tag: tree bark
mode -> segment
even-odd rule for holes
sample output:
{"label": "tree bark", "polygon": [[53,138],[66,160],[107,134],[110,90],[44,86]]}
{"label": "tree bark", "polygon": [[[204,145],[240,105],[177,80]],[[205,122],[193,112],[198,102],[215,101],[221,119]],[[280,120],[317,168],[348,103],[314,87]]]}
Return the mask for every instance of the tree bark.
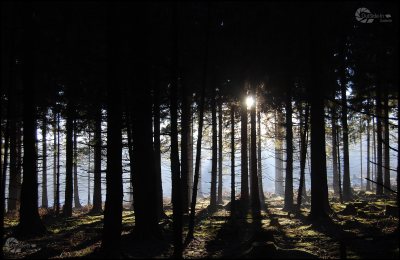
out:
{"label": "tree bark", "polygon": [[248,138],[247,127],[248,117],[247,110],[247,106],[244,102],[241,106],[241,195],[242,205],[244,206],[244,210],[247,206],[249,201],[249,187],[248,180],[249,176],[248,175],[248,158],[247,154],[248,152],[247,143],[248,145],[247,136]]}
{"label": "tree bark", "polygon": [[253,219],[258,219],[261,217],[260,210],[260,205],[259,186],[258,182],[257,159],[257,136],[256,131],[257,127],[256,120],[256,106],[255,104],[251,107],[250,112],[251,137],[250,135],[251,143],[250,147],[251,155],[251,162],[250,160],[251,168],[251,203],[252,213]]}
{"label": "tree bark", "polygon": [[73,186],[74,196],[74,202],[75,208],[80,208],[82,207],[80,202],[79,193],[78,177],[77,170],[78,159],[77,146],[77,123],[75,118],[74,122],[73,141],[73,158],[73,178],[74,184],[73,182],[74,188]]}
{"label": "tree bark", "polygon": [[122,218],[123,189],[122,182],[122,122],[121,95],[121,88],[117,74],[118,68],[117,66],[118,62],[117,53],[120,48],[117,44],[120,40],[120,32],[118,27],[116,12],[116,8],[114,4],[109,4],[107,19],[107,101],[107,160],[106,183],[106,196],[104,214],[104,223],[102,241],[102,249],[107,253],[118,250],[121,244]]}
{"label": "tree bark", "polygon": [[[383,97],[384,111],[384,138],[383,142],[384,154],[384,186],[390,188],[391,188],[390,175],[390,150],[389,146],[390,142],[389,135],[390,137],[389,128],[389,112],[388,95],[389,95],[387,86],[385,86],[384,89]],[[383,192],[386,193],[390,193],[390,191],[384,188]]]}
{"label": "tree bark", "polygon": [[101,126],[102,120],[102,116],[101,105],[97,104],[95,113],[94,134],[94,176],[93,199],[93,206],[91,210],[91,214],[97,214],[102,212],[102,200],[101,179],[101,170],[102,154],[101,156],[102,150],[102,130]]}
{"label": "tree bark", "polygon": [[[347,104],[346,85],[344,73],[344,71],[342,72],[341,87],[342,109],[342,116],[341,114],[343,137],[343,164],[344,168],[343,179],[343,197],[344,201],[348,201],[352,199],[351,184],[350,180],[349,157],[349,150],[348,133],[349,133],[347,121]],[[344,70],[344,68],[341,69]]]}
{"label": "tree bark", "polygon": [[24,149],[23,166],[23,180],[21,190],[21,200],[19,222],[16,233],[20,236],[26,236],[43,234],[46,230],[40,218],[38,211],[38,191],[37,168],[37,156],[35,144],[36,142],[36,118],[35,97],[34,70],[35,72],[34,55],[35,47],[34,39],[36,38],[32,4],[27,3],[22,10],[24,30],[23,37],[23,59],[22,68],[23,100],[23,145]]}
{"label": "tree bark", "polygon": [[376,175],[378,185],[376,185],[376,194],[378,195],[382,195],[383,193],[383,172],[382,165],[383,167],[382,148],[382,118],[381,120],[382,114],[382,109],[381,96],[380,85],[377,86],[376,99],[376,103],[377,125],[377,156],[377,177]]}
{"label": "tree bark", "polygon": [[[300,209],[302,201],[302,196],[306,196],[305,191],[305,168],[307,152],[308,136],[308,125],[309,109],[308,104],[305,109],[304,123],[303,120],[300,120],[300,129],[301,129],[300,133],[301,135],[300,139],[301,144],[300,155],[300,177],[298,194],[297,201],[297,208]],[[299,118],[302,118],[301,114]],[[304,126],[301,125],[304,124]]]}
{"label": "tree bark", "polygon": [[283,184],[284,180],[283,175],[283,146],[282,125],[282,115],[278,110],[275,114],[275,193],[280,196],[284,195],[284,189]]}
{"label": "tree bark", "polygon": [[285,186],[285,190],[284,209],[290,212],[293,208],[293,141],[292,118],[292,105],[291,86],[287,86],[286,100],[286,104],[285,108],[286,112],[286,156],[287,154],[286,161],[286,167]]}
{"label": "tree bark", "polygon": [[231,107],[230,122],[231,120],[231,204],[230,213],[231,217],[235,215],[235,206],[236,208],[235,201],[235,108],[233,104]]}
{"label": "tree bark", "polygon": [[45,112],[44,112],[43,116],[42,127],[42,157],[43,155],[42,162],[42,207],[46,208],[48,207],[47,186],[47,136],[47,116]]}
{"label": "tree bark", "polygon": [[65,186],[65,201],[63,209],[63,215],[66,217],[72,217],[73,193],[73,126],[73,106],[70,101],[68,101],[66,111],[67,109],[66,128],[66,170],[65,175],[66,173]]}
{"label": "tree bark", "polygon": [[222,141],[223,132],[222,134],[223,129],[223,125],[222,127],[223,121],[222,102],[221,97],[219,97],[218,108],[218,192],[217,203],[222,205],[223,201],[222,193],[223,187],[222,171],[223,155],[223,139]]}

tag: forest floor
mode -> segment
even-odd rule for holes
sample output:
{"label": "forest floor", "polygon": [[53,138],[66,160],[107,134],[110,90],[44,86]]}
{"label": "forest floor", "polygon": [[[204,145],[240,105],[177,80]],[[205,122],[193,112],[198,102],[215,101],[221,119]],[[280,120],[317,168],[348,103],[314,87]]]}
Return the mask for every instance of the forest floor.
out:
{"label": "forest floor", "polygon": [[[201,199],[197,206],[198,217],[195,227],[194,238],[187,246],[184,252],[184,258],[236,258],[243,257],[247,258],[260,257],[281,258],[337,258],[346,256],[350,258],[390,258],[399,259],[399,244],[397,228],[398,218],[387,214],[391,206],[395,206],[394,198],[382,197],[378,198],[371,193],[362,193],[357,195],[355,200],[349,203],[342,204],[335,200],[331,201],[333,211],[330,222],[318,223],[310,222],[307,217],[310,205],[307,200],[300,213],[289,213],[282,210],[283,204],[283,197],[267,195],[266,200],[267,207],[262,213],[262,218],[258,221],[253,221],[250,214],[231,220],[229,206],[219,206],[217,212],[211,215],[207,213],[208,199]],[[6,258],[59,258],[82,257],[98,258],[102,256],[99,250],[101,244],[102,224],[103,215],[88,215],[88,208],[74,209],[73,217],[69,218],[56,217],[41,210],[42,219],[48,229],[48,233],[44,236],[17,242],[11,253],[9,247],[6,251]],[[172,240],[172,214],[171,205],[167,204],[165,208],[168,217],[161,221],[161,226],[164,231],[164,238],[151,241],[144,241],[134,237],[130,234],[134,224],[134,217],[133,212],[127,210],[123,212],[123,229],[121,246],[122,250],[121,257],[128,258],[146,257],[167,258],[171,256],[173,251]],[[12,237],[12,231],[17,222],[17,217],[8,215],[5,220],[7,238]]]}

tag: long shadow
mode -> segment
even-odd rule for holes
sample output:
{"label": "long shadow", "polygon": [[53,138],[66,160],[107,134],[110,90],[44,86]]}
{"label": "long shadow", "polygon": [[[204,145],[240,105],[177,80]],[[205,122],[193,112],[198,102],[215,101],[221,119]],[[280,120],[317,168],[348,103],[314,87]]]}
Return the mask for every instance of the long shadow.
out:
{"label": "long shadow", "polygon": [[[311,225],[312,229],[325,235],[339,244],[338,253],[341,258],[346,258],[349,252],[350,251],[359,257],[364,258],[393,258],[394,254],[389,252],[385,255],[381,254],[385,252],[379,250],[381,245],[387,247],[387,243],[391,241],[394,250],[396,247],[396,235],[385,235],[378,229],[356,221],[350,223],[349,231],[345,230],[346,226],[336,223],[341,220],[339,217],[322,219],[320,220],[314,221],[304,214],[298,213],[295,217],[306,225]],[[368,234],[362,236],[350,231],[355,229],[368,230]]]}

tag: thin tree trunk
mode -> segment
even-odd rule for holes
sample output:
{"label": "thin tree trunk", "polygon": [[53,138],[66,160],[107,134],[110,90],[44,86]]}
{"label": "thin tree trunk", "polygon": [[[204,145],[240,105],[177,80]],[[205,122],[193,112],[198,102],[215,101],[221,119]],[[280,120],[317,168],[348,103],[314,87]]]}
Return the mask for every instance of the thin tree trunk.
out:
{"label": "thin tree trunk", "polygon": [[[342,119],[343,139],[343,159],[344,159],[343,163],[344,167],[343,180],[343,197],[344,201],[348,201],[352,199],[351,184],[350,179],[349,156],[349,150],[348,133],[349,133],[347,121],[347,102],[346,89],[346,85],[344,77],[344,71],[343,73],[341,83],[342,110],[341,121]],[[344,68],[341,69],[344,70]]]}
{"label": "thin tree trunk", "polygon": [[246,104],[242,104],[241,109],[241,196],[242,204],[244,208],[245,211],[246,209],[249,201],[249,197],[248,168],[248,158],[247,154],[248,152],[247,143],[248,145],[247,136],[248,138],[247,127],[248,117]]}
{"label": "thin tree trunk", "polygon": [[73,126],[74,128],[72,114],[73,108],[70,100],[67,104],[66,133],[66,170],[65,175],[66,173],[65,186],[65,201],[63,209],[63,215],[66,217],[72,217],[73,191]]}
{"label": "thin tree trunk", "polygon": [[262,147],[261,138],[261,114],[260,107],[257,113],[257,130],[258,134],[257,155],[258,159],[257,160],[258,166],[257,164],[258,173],[258,177],[260,204],[261,209],[264,210],[266,209],[264,192],[263,188],[262,159]]}
{"label": "thin tree trunk", "polygon": [[[384,152],[384,186],[390,188],[391,188],[390,175],[390,150],[389,146],[390,142],[389,137],[390,136],[389,129],[389,112],[388,95],[389,95],[387,86],[385,86],[384,89],[384,101],[383,99],[384,107],[384,138],[383,142]],[[390,193],[390,191],[384,188],[383,192],[386,193]]]}
{"label": "thin tree trunk", "polygon": [[[185,240],[185,244],[187,244],[193,239],[195,220],[195,212],[197,197],[198,186],[200,177],[201,151],[201,146],[203,134],[204,112],[205,94],[207,82],[208,58],[208,48],[210,29],[210,8],[208,3],[207,8],[207,17],[205,47],[204,60],[203,65],[202,86],[199,105],[199,122],[197,142],[196,147],[196,151],[195,172],[194,179],[192,196],[190,214],[188,232]],[[199,191],[201,195],[201,184],[200,186]]]}
{"label": "thin tree trunk", "polygon": [[364,189],[363,188],[363,162],[362,157],[363,159],[362,148],[362,128],[361,130],[362,125],[362,121],[360,121],[360,167],[361,165],[360,174],[361,183],[360,186],[361,184],[360,190]]}
{"label": "thin tree trunk", "polygon": [[275,117],[275,193],[280,196],[284,195],[283,178],[283,152],[282,131],[282,116],[280,112],[276,110]]}
{"label": "thin tree trunk", "polygon": [[287,154],[286,161],[286,167],[285,186],[284,210],[291,211],[293,208],[293,141],[292,118],[292,103],[291,90],[291,86],[287,86],[286,103],[286,156]]}
{"label": "thin tree trunk", "polygon": [[213,87],[211,101],[212,123],[212,156],[211,177],[210,202],[210,212],[214,212],[216,208],[217,198],[216,190],[217,188],[217,153],[218,149],[217,144],[217,126],[216,105],[216,98],[215,87]]}
{"label": "thin tree trunk", "polygon": [[339,197],[340,203],[343,203],[342,183],[341,176],[341,164],[340,147],[340,128],[337,128],[336,134],[337,144],[337,148],[338,166],[338,179]]}
{"label": "thin tree trunk", "polygon": [[182,131],[181,138],[181,160],[182,194],[182,209],[184,214],[188,214],[189,204],[189,175],[188,177],[189,169],[189,154],[190,146],[189,148],[190,136],[190,112],[191,114],[190,107],[190,98],[187,92],[187,88],[186,84],[182,84],[182,91],[181,95],[182,103],[182,107],[181,122],[182,128],[181,133]]}
{"label": "thin tree trunk", "polygon": [[377,177],[377,181],[378,185],[376,187],[376,194],[378,195],[382,195],[383,193],[383,184],[382,167],[383,165],[382,160],[383,162],[382,153],[382,124],[381,120],[382,112],[381,95],[380,86],[377,86],[376,101],[377,127]]}
{"label": "thin tree trunk", "polygon": [[[176,258],[182,258],[183,247],[182,240],[182,203],[181,176],[179,158],[178,129],[178,72],[178,59],[179,55],[178,38],[178,26],[179,22],[178,13],[178,4],[174,4],[173,11],[173,51],[172,55],[173,59],[172,64],[172,82],[170,92],[170,102],[171,124],[171,164],[172,186],[173,221],[174,252],[173,255]],[[187,164],[186,165],[186,180],[187,182]],[[185,158],[186,162],[187,162],[187,158]]]}
{"label": "thin tree trunk", "polygon": [[261,217],[260,212],[260,205],[259,186],[258,182],[257,161],[257,135],[256,112],[256,105],[254,104],[250,110],[250,116],[251,134],[250,138],[251,142],[250,147],[251,155],[251,159],[250,163],[251,167],[251,203],[252,215],[253,219],[257,219]]}
{"label": "thin tree trunk", "polygon": [[88,143],[88,165],[87,176],[88,186],[87,201],[87,205],[90,206],[91,204],[91,184],[90,180],[91,166],[91,133],[89,130]]}
{"label": "thin tree trunk", "polygon": [[56,108],[54,108],[53,111],[53,209],[56,210],[57,206],[57,115]]}
{"label": "thin tree trunk", "polygon": [[332,108],[332,116],[331,120],[332,124],[332,150],[333,170],[333,186],[334,194],[337,195],[339,194],[339,185],[338,166],[338,162],[337,139],[337,128],[336,119],[335,108]]}
{"label": "thin tree trunk", "polygon": [[218,105],[218,194],[217,203],[222,205],[223,201],[222,193],[223,187],[222,173],[223,153],[223,139],[222,141],[223,132],[222,134],[223,128],[222,124],[223,124],[222,100],[219,100]]}
{"label": "thin tree trunk", "polygon": [[74,184],[73,182],[74,188],[73,187],[74,195],[74,202],[75,208],[80,208],[82,207],[80,203],[79,192],[78,178],[77,169],[78,160],[77,147],[77,127],[76,118],[74,121],[73,146],[73,175],[74,173],[73,178]]}
{"label": "thin tree trunk", "polygon": [[231,113],[230,117],[231,125],[231,202],[230,213],[231,217],[235,215],[235,165],[235,108],[233,104],[231,107]]}
{"label": "thin tree trunk", "polygon": [[[370,169],[370,134],[370,116],[368,116],[367,121],[367,178],[369,179],[371,178]],[[366,186],[366,190],[369,191],[371,190],[371,186],[369,181],[367,181]],[[369,111],[366,112],[369,113]],[[368,105],[369,107],[369,104]]]}
{"label": "thin tree trunk", "polygon": [[95,113],[94,134],[94,176],[93,199],[93,206],[91,212],[93,214],[97,214],[102,212],[102,200],[101,179],[101,168],[102,154],[101,156],[102,150],[102,130],[101,126],[102,120],[102,113],[100,104],[97,104]]}
{"label": "thin tree trunk", "polygon": [[60,165],[61,167],[60,160],[60,156],[61,152],[60,145],[61,145],[60,140],[60,116],[61,112],[59,111],[58,110],[57,117],[57,163],[56,190],[56,215],[59,215],[60,213]]}
{"label": "thin tree trunk", "polygon": [[[305,127],[302,127],[302,119],[300,122],[300,128],[303,128],[300,132],[301,136],[301,140],[300,161],[300,177],[298,194],[297,201],[297,207],[300,211],[300,209],[302,201],[302,197],[305,196],[305,168],[307,152],[308,134],[308,124],[309,108],[308,105],[305,109],[304,126]],[[302,116],[299,117],[302,118]]]}
{"label": "thin tree trunk", "polygon": [[[376,165],[377,159],[377,155],[376,138],[376,132],[375,119],[376,118],[372,117],[372,124],[373,142],[373,158],[375,163],[374,166],[373,175],[372,177],[376,182],[377,178],[377,163]],[[374,190],[374,187],[376,191],[376,186],[375,186],[371,186],[372,190]]]}
{"label": "thin tree trunk", "polygon": [[43,155],[42,162],[42,207],[46,208],[48,207],[47,186],[47,116],[45,112],[44,112],[43,116],[42,127],[42,157]]}

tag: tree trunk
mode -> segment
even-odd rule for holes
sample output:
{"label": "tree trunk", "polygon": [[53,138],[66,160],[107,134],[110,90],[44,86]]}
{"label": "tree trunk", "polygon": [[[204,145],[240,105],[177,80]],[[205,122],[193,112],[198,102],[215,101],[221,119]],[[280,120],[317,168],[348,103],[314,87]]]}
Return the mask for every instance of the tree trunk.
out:
{"label": "tree trunk", "polygon": [[117,27],[118,23],[116,15],[115,5],[111,4],[109,6],[107,18],[107,97],[107,159],[106,186],[106,196],[104,214],[104,223],[102,241],[102,248],[107,253],[118,250],[121,244],[122,218],[123,189],[122,178],[122,122],[121,95],[121,89],[117,74],[118,68],[117,66],[118,62],[117,58],[119,47],[117,43],[119,42],[121,33]]}
{"label": "tree trunk", "polygon": [[24,149],[23,166],[23,180],[21,190],[21,203],[20,208],[19,223],[17,229],[18,236],[26,236],[43,234],[46,230],[40,218],[38,211],[38,191],[37,168],[37,157],[35,144],[36,142],[36,119],[35,96],[34,72],[35,70],[34,57],[35,45],[32,41],[36,38],[34,21],[33,16],[33,9],[31,4],[26,4],[22,11],[24,28],[23,39],[23,54],[22,73],[23,95],[23,145]]}
{"label": "tree trunk", "polygon": [[361,181],[360,186],[361,184],[360,190],[364,189],[363,188],[363,162],[362,157],[363,159],[362,148],[362,121],[360,121],[360,169],[361,167],[360,172],[360,177]]}
{"label": "tree trunk", "polygon": [[311,31],[311,38],[310,48],[311,52],[310,63],[310,70],[311,82],[310,86],[311,100],[311,205],[310,218],[315,220],[327,217],[327,214],[330,210],[328,198],[327,174],[326,167],[325,132],[324,109],[324,98],[320,98],[324,96],[321,86],[323,82],[323,74],[324,74],[321,55],[325,54],[325,47],[322,40],[323,36],[322,26],[315,23],[316,16],[320,15],[315,13],[311,15],[312,22]]}
{"label": "tree trunk", "polygon": [[74,128],[73,121],[74,123],[73,114],[73,106],[70,101],[68,101],[66,111],[67,109],[66,128],[66,170],[65,175],[66,173],[65,186],[65,201],[63,209],[63,215],[66,217],[72,217],[73,193],[73,126]]}
{"label": "tree trunk", "polygon": [[264,210],[266,209],[264,192],[263,187],[262,165],[262,156],[261,137],[261,112],[259,109],[257,112],[257,130],[258,134],[257,155],[258,161],[257,159],[258,166],[257,164],[258,173],[258,177],[260,204],[261,209]]}
{"label": "tree trunk", "polygon": [[[158,217],[160,218],[164,215],[163,202],[162,174],[161,167],[161,154],[160,125],[160,88],[158,79],[159,75],[157,73],[156,77],[156,81],[154,85],[153,106],[153,115],[154,137],[154,154],[156,174],[157,195],[157,199]],[[130,124],[130,122],[127,123]]]}
{"label": "tree trunk", "polygon": [[88,162],[87,179],[88,183],[87,200],[87,205],[90,206],[91,204],[91,183],[90,179],[91,167],[91,133],[89,130],[88,143]]}
{"label": "tree trunk", "polygon": [[[367,178],[370,179],[371,179],[370,166],[370,131],[370,116],[368,116],[367,121]],[[366,191],[371,191],[371,185],[369,181],[367,181],[366,186]],[[369,110],[366,112],[369,113]],[[368,105],[369,107],[369,104]]]}
{"label": "tree trunk", "polygon": [[341,176],[341,165],[340,148],[340,128],[337,128],[336,135],[337,150],[338,166],[338,179],[339,197],[340,203],[343,203],[342,183]]}
{"label": "tree trunk", "polygon": [[282,115],[278,110],[275,114],[275,193],[280,196],[284,195],[283,178],[283,147],[282,126]]}
{"label": "tree trunk", "polygon": [[73,175],[74,173],[73,177],[74,183],[73,182],[74,188],[73,187],[74,195],[74,202],[75,208],[80,208],[82,207],[80,203],[79,192],[78,178],[77,169],[78,160],[77,147],[77,127],[76,118],[74,121],[73,144]]}
{"label": "tree trunk", "polygon": [[[344,201],[348,201],[352,199],[351,184],[350,180],[349,157],[349,152],[348,133],[349,133],[347,121],[347,104],[346,87],[346,83],[344,77],[344,72],[342,72],[341,87],[342,109],[342,116],[341,114],[343,137],[343,163],[344,167],[343,180],[343,197]],[[344,68],[341,69],[344,70]]]}
{"label": "tree trunk", "polygon": [[187,86],[184,84],[182,84],[182,96],[181,94],[182,103],[181,126],[182,124],[181,145],[181,160],[182,194],[182,209],[184,214],[188,214],[189,204],[189,178],[188,174],[189,172],[189,154],[190,146],[189,148],[190,138],[190,98],[187,92]]}
{"label": "tree trunk", "polygon": [[[391,188],[390,175],[390,150],[389,146],[390,142],[389,135],[390,137],[389,128],[389,112],[388,95],[389,95],[387,86],[385,86],[384,89],[384,96],[383,94],[384,100],[383,99],[384,107],[384,138],[383,142],[384,148],[384,186],[388,188]],[[388,194],[392,193],[387,189],[383,189],[384,193]]]}
{"label": "tree trunk", "polygon": [[53,109],[53,209],[56,210],[57,206],[57,114],[55,106]]}
{"label": "tree trunk", "polygon": [[293,141],[292,118],[292,103],[291,90],[291,86],[287,86],[286,101],[286,146],[286,167],[285,186],[285,190],[284,209],[290,212],[293,208]]}
{"label": "tree trunk", "polygon": [[235,165],[235,108],[233,104],[231,107],[231,113],[230,117],[231,125],[231,204],[230,213],[231,217],[235,215]]}
{"label": "tree trunk", "polygon": [[222,190],[223,190],[222,170],[223,156],[223,139],[222,141],[223,132],[222,134],[223,128],[222,124],[223,124],[222,100],[219,100],[218,105],[218,194],[217,203],[219,204],[223,204]]}
{"label": "tree trunk", "polygon": [[[205,49],[203,66],[202,85],[199,106],[199,122],[197,142],[196,147],[196,155],[195,168],[193,188],[192,194],[190,214],[188,232],[186,238],[185,244],[188,244],[193,238],[194,229],[195,221],[195,212],[197,197],[198,186],[200,179],[201,150],[201,146],[203,134],[204,112],[205,94],[207,82],[208,50],[209,37],[211,21],[210,20],[210,9],[208,4],[207,6],[207,21],[206,28]],[[199,192],[201,195],[201,184],[199,188]]]}
{"label": "tree trunk", "polygon": [[332,146],[333,174],[333,186],[334,194],[337,195],[339,194],[339,185],[338,178],[339,180],[338,171],[338,165],[337,152],[338,154],[337,147],[337,137],[336,139],[337,134],[337,130],[336,117],[335,108],[332,108],[332,112],[331,116],[332,116],[331,120],[332,124]]}
{"label": "tree trunk", "polygon": [[[305,192],[305,168],[307,152],[308,134],[308,125],[309,109],[308,104],[305,110],[304,122],[303,123],[302,121],[302,117],[300,114],[300,129],[301,129],[300,133],[301,137],[300,136],[301,141],[300,158],[300,177],[298,194],[297,201],[297,208],[300,210],[301,205],[302,201],[302,197],[306,195]],[[304,125],[304,127],[302,126],[302,122]]]}
{"label": "tree trunk", "polygon": [[42,127],[42,157],[43,155],[42,162],[42,207],[46,208],[48,207],[47,186],[47,136],[47,116],[45,112],[44,112],[43,116]]}
{"label": "tree trunk", "polygon": [[252,215],[253,219],[258,219],[261,217],[260,212],[260,201],[259,190],[257,166],[257,136],[256,132],[257,128],[256,119],[256,105],[254,104],[250,109],[250,114],[251,136],[250,135],[251,142],[250,148],[251,154],[251,162],[250,160],[251,168],[251,203]]}
{"label": "tree trunk", "polygon": [[102,146],[102,130],[101,126],[102,120],[102,116],[101,105],[97,104],[95,113],[94,128],[94,176],[93,199],[93,206],[91,212],[93,214],[97,214],[102,212],[102,197],[101,182],[101,178]]}
{"label": "tree trunk", "polygon": [[376,194],[378,195],[382,195],[383,193],[383,183],[382,168],[383,164],[382,151],[382,118],[381,120],[382,115],[382,111],[381,96],[380,86],[377,86],[376,98],[376,102],[377,128],[377,176]]}
{"label": "tree trunk", "polygon": [[212,156],[211,177],[210,202],[210,212],[214,212],[216,208],[217,198],[216,190],[217,188],[217,153],[218,149],[217,144],[217,126],[216,105],[216,98],[215,87],[213,87],[211,101],[212,123]]}
{"label": "tree trunk", "polygon": [[61,145],[60,138],[60,116],[61,112],[59,111],[58,110],[57,117],[57,167],[56,186],[56,197],[57,195],[56,202],[56,215],[59,215],[60,213],[60,165],[61,167],[60,160],[60,156],[61,152],[60,145]]}
{"label": "tree trunk", "polygon": [[247,139],[248,135],[247,130],[247,124],[248,120],[247,107],[245,103],[244,102],[241,106],[241,196],[242,204],[244,207],[244,209],[246,209],[249,201],[249,187],[248,180],[249,176],[248,175],[248,155],[247,157],[248,150],[247,145],[248,143]]}

